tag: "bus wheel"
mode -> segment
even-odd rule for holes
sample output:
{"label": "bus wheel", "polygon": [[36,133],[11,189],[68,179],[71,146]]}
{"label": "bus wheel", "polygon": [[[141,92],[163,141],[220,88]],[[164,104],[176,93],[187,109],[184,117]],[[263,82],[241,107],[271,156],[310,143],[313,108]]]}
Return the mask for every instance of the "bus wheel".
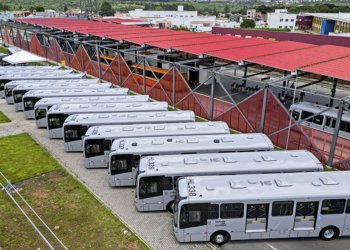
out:
{"label": "bus wheel", "polygon": [[174,201],[169,202],[166,206],[166,210],[170,212],[171,213],[173,213]]}
{"label": "bus wheel", "polygon": [[211,237],[210,241],[214,244],[221,245],[226,243],[230,238],[229,234],[227,232],[223,231],[218,231],[214,233]]}
{"label": "bus wheel", "polygon": [[320,233],[319,237],[323,240],[329,241],[327,240],[332,240],[337,236],[339,231],[338,228],[331,226],[329,227],[327,227],[323,229]]}

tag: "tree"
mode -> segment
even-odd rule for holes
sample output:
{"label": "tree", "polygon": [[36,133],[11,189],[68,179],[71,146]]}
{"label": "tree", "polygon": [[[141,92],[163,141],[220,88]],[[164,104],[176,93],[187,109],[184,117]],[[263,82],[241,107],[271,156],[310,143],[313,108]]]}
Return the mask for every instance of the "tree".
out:
{"label": "tree", "polygon": [[190,29],[184,26],[180,26],[180,27],[175,26],[171,28],[171,30],[178,31],[180,30],[185,31],[190,31]]}
{"label": "tree", "polygon": [[64,12],[68,11],[68,7],[66,6],[64,6]]}
{"label": "tree", "polygon": [[225,14],[226,14],[230,12],[230,6],[227,4],[226,3],[224,10]]}
{"label": "tree", "polygon": [[16,5],[14,9],[16,11],[20,11],[24,8],[20,5]]}
{"label": "tree", "polygon": [[35,8],[36,12],[44,12],[45,10],[46,9],[42,6],[36,6]]}
{"label": "tree", "polygon": [[161,6],[157,6],[155,9],[155,10],[160,11],[164,10]]}
{"label": "tree", "polygon": [[113,11],[112,7],[108,2],[104,2],[104,4],[103,2],[100,9],[100,13],[98,13],[102,16],[113,16],[114,14],[114,9]]}
{"label": "tree", "polygon": [[242,23],[240,25],[241,28],[254,28],[255,26],[255,21],[251,19],[244,19]]}

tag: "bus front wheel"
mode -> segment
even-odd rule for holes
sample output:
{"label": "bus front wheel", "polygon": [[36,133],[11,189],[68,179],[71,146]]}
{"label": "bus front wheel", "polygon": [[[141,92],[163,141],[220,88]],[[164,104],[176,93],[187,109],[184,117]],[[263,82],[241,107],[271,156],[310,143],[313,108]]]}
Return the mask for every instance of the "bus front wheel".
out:
{"label": "bus front wheel", "polygon": [[230,237],[230,236],[227,232],[223,231],[218,231],[214,233],[211,237],[210,241],[214,244],[220,245],[224,244],[229,241]]}
{"label": "bus front wheel", "polygon": [[332,240],[337,236],[339,232],[338,228],[331,226],[329,227],[327,227],[323,229],[320,233],[319,237],[323,240],[329,241],[327,240]]}

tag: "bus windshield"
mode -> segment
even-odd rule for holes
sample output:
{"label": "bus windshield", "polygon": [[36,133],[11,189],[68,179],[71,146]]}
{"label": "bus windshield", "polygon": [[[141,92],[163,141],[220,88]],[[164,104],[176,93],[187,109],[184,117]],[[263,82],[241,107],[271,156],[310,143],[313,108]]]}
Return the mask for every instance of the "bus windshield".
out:
{"label": "bus windshield", "polygon": [[103,141],[105,140],[101,139],[94,139],[92,140],[86,140],[85,143],[85,158],[95,157],[96,156],[102,155],[104,154]]}
{"label": "bus windshield", "polygon": [[54,114],[50,115],[49,113],[48,118],[48,127],[49,131],[51,129],[61,128],[64,122],[69,115],[65,114]]}
{"label": "bus windshield", "polygon": [[13,95],[12,94],[13,89],[11,88],[6,88],[5,91],[5,97],[9,97]]}
{"label": "bus windshield", "polygon": [[6,84],[7,82],[8,84],[9,80],[0,80],[0,90],[4,90],[4,88]]}
{"label": "bus windshield", "polygon": [[[39,98],[33,97],[31,98],[25,98],[23,104],[24,102],[24,111],[34,110],[35,103],[39,100]],[[14,101],[16,104],[16,98],[20,98],[21,102],[22,100],[22,96],[24,95],[20,94],[18,95],[20,96],[14,96]],[[20,102],[19,100],[18,102]]]}
{"label": "bus windshield", "polygon": [[[14,101],[15,103],[19,103],[23,101],[22,100],[23,95],[28,91],[24,90],[16,90],[18,91],[14,91],[13,95],[14,97]],[[11,92],[12,94],[12,91]]]}
{"label": "bus windshield", "polygon": [[47,113],[45,108],[36,108],[35,111],[35,118],[36,120],[44,118],[46,118],[46,113]]}
{"label": "bus windshield", "polygon": [[65,142],[75,141],[77,140],[81,140],[84,135],[85,135],[88,128],[87,126],[83,126],[79,125],[77,126],[65,126],[64,129],[64,138]]}
{"label": "bus windshield", "polygon": [[122,173],[132,172],[132,167],[137,168],[139,164],[140,158],[140,156],[138,155],[116,155],[111,157],[111,164],[110,162],[111,170],[111,175],[121,174]]}
{"label": "bus windshield", "polygon": [[139,198],[142,199],[158,196],[162,196],[163,194],[163,190],[171,190],[172,188],[172,177],[156,176],[152,177],[144,177],[140,179],[139,190]]}

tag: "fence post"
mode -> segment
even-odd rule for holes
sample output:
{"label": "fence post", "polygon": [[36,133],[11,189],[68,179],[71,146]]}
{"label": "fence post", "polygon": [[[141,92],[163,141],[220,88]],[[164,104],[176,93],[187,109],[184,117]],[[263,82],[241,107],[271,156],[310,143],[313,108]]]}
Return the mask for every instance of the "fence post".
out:
{"label": "fence post", "polygon": [[263,102],[262,113],[261,120],[260,129],[260,133],[263,133],[264,128],[265,112],[266,108],[267,94],[267,87],[265,87],[264,90],[264,95]]}
{"label": "fence post", "polygon": [[214,103],[214,95],[215,85],[214,87],[215,83],[215,74],[212,74],[212,80],[211,93],[211,97],[210,112],[210,121],[214,120],[213,119],[213,115]]}
{"label": "fence post", "polygon": [[339,106],[336,123],[333,135],[333,137],[330,151],[328,163],[329,166],[332,166],[332,164],[334,156],[335,149],[338,136],[341,123],[341,121],[343,110],[343,103],[341,102],[339,102]]}
{"label": "fence post", "polygon": [[176,73],[176,66],[174,63],[173,68],[173,94],[172,92],[173,98],[173,107],[175,104],[175,97],[176,81],[176,75],[175,77]]}
{"label": "fence post", "polygon": [[146,60],[144,55],[143,60],[143,91],[146,92],[146,78],[145,80],[146,74],[146,68],[145,70],[146,66]]}
{"label": "fence post", "polygon": [[97,42],[96,45],[97,54],[98,62],[98,68],[99,82],[102,82],[101,75],[100,59],[100,53]]}

